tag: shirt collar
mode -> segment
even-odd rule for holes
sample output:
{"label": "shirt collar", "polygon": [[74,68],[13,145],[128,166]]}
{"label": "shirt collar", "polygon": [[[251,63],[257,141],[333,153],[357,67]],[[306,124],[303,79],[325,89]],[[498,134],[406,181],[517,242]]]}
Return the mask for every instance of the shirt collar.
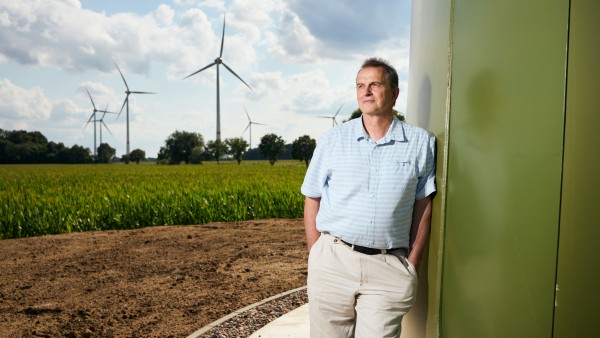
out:
{"label": "shirt collar", "polygon": [[[403,142],[407,142],[408,140],[406,135],[405,126],[404,122],[400,121],[395,115],[390,126],[383,139],[379,143],[386,144],[392,141]],[[362,123],[362,117],[355,119],[353,131],[353,139],[360,141],[364,139],[368,139],[368,135]]]}

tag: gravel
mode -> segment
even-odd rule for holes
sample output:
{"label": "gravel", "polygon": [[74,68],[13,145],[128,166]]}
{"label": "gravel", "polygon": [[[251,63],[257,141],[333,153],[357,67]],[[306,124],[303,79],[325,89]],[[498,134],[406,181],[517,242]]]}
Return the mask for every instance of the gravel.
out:
{"label": "gravel", "polygon": [[304,289],[282,296],[251,308],[221,323],[195,337],[202,338],[220,338],[247,337],[280,316],[297,308],[307,303],[307,295],[305,287]]}

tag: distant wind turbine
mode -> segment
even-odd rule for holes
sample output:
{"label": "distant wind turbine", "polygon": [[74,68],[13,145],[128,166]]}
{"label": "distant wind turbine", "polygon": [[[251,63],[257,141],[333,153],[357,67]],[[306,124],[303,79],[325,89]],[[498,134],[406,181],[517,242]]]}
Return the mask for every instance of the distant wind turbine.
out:
{"label": "distant wind turbine", "polygon": [[129,94],[157,94],[153,92],[131,91],[130,90],[127,83],[119,67],[114,63],[119,72],[123,80],[126,87],[126,92],[125,90],[126,97],[121,108],[117,117],[119,117],[124,107],[126,106],[126,117],[127,121],[126,126],[126,138],[127,136],[126,145],[126,155],[129,155],[130,151],[130,143],[129,120]]}
{"label": "distant wind turbine", "polygon": [[102,116],[98,121],[100,125],[99,128],[100,133],[99,134],[100,144],[102,144],[102,127],[103,125],[112,137],[112,134],[107,126],[104,121],[106,114],[119,114],[115,112],[106,111],[108,110],[108,104],[103,112]]}
{"label": "distant wind turbine", "polygon": [[[102,120],[98,120],[96,114],[97,116],[97,113],[101,112],[105,114],[107,113],[106,109],[104,110],[99,110],[97,109],[90,93],[88,89],[86,87],[86,91],[89,97],[93,107],[93,111],[90,117],[86,123],[84,127],[84,130],[90,122],[94,122],[94,148],[93,153],[95,157],[97,155],[96,132],[96,123],[99,122],[103,122]],[[101,130],[100,133],[100,143],[102,143],[101,138]],[[101,125],[100,128],[102,127]]]}
{"label": "distant wind turbine", "polygon": [[318,116],[316,117],[323,118],[328,118],[332,119],[332,127],[336,126],[337,124],[336,117],[340,111],[343,105],[343,103],[333,116]]}
{"label": "distant wind turbine", "polygon": [[224,42],[225,24],[225,16],[224,16],[222,36],[220,51],[219,56],[210,64],[183,78],[186,79],[190,77],[203,71],[204,70],[216,65],[216,106],[217,110],[216,129],[216,140],[221,140],[220,114],[220,84],[219,67],[221,64],[235,76],[251,90],[253,89],[239,76],[228,66],[223,62],[222,58]]}
{"label": "distant wind turbine", "polygon": [[265,124],[254,122],[251,120],[249,115],[245,107],[244,108],[245,111],[249,122],[247,126],[242,133],[242,136],[245,132],[245,131],[249,129],[249,149],[252,149],[251,145],[252,139],[252,134],[251,132],[252,128],[252,124],[261,125],[265,125]]}

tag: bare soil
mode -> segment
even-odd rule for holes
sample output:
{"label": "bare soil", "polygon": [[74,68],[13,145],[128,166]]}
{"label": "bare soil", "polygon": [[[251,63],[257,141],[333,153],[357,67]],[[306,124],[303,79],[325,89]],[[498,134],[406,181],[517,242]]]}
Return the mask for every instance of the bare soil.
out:
{"label": "bare soil", "polygon": [[163,226],[129,230],[77,233],[0,241],[0,337],[185,337],[206,325],[234,311],[282,292],[304,286],[306,282],[307,254],[302,220],[271,219],[229,223],[214,223],[192,226]]}

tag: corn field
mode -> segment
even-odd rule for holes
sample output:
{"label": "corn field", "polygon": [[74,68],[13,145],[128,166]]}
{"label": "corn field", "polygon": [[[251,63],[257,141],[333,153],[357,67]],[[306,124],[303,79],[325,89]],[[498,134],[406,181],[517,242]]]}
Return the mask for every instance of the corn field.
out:
{"label": "corn field", "polygon": [[72,165],[0,165],[0,239],[15,238],[63,233],[102,230],[129,229],[157,225],[172,225],[201,224],[216,221],[235,221],[271,218],[302,218],[303,202],[300,188],[306,169],[302,162],[280,161],[272,167],[266,160],[239,164],[233,162],[207,163],[200,165],[180,165],[170,166],[150,164]]}

